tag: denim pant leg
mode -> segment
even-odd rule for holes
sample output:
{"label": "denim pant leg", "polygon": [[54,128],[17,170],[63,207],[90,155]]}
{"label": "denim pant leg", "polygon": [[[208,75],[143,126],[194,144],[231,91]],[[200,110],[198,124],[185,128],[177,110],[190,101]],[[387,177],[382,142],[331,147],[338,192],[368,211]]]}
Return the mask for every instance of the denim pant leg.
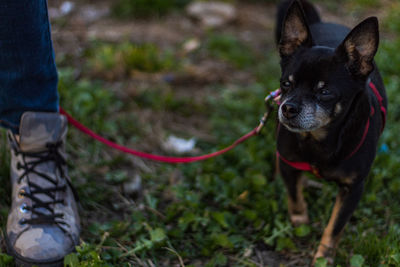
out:
{"label": "denim pant leg", "polygon": [[17,133],[21,115],[26,111],[43,111],[58,112],[57,72],[54,59],[54,54],[51,40],[50,29],[46,0],[0,0],[0,125],[4,127],[8,128]]}

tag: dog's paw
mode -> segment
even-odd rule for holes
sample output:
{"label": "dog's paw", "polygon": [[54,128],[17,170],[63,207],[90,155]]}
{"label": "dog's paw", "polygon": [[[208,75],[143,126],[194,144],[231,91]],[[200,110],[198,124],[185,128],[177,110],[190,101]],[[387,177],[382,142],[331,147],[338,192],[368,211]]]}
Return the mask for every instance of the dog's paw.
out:
{"label": "dog's paw", "polygon": [[291,214],[290,217],[291,222],[293,226],[298,226],[302,224],[308,224],[309,222],[309,218],[307,213],[302,213],[304,214]]}

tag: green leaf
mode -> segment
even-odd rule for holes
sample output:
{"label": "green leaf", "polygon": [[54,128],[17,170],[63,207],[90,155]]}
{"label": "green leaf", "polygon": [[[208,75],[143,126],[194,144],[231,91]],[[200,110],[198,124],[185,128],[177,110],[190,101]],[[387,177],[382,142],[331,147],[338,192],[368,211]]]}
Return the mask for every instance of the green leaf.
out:
{"label": "green leaf", "polygon": [[206,267],[226,266],[228,261],[226,256],[225,255],[221,253],[217,253],[206,265]]}
{"label": "green leaf", "polygon": [[293,242],[290,238],[286,237],[279,237],[277,241],[277,245],[276,250],[278,251],[282,251],[280,250],[286,249],[295,250],[296,248],[295,244]]}
{"label": "green leaf", "polygon": [[233,243],[231,242],[226,234],[214,234],[212,237],[214,245],[226,248],[233,248]]}
{"label": "green leaf", "polygon": [[393,259],[395,263],[400,264],[400,253],[396,253],[398,254],[391,255],[392,260]]}
{"label": "green leaf", "polygon": [[7,266],[13,262],[13,257],[6,254],[0,253],[0,266]]}
{"label": "green leaf", "polygon": [[322,258],[318,258],[315,263],[315,267],[325,267],[329,264],[328,263],[327,259],[320,257]]}
{"label": "green leaf", "polygon": [[311,229],[309,225],[302,224],[304,225],[300,225],[300,226],[295,228],[294,232],[296,236],[300,237],[304,237],[308,235],[311,231]]}
{"label": "green leaf", "polygon": [[251,221],[253,221],[257,219],[258,215],[256,211],[249,209],[247,209],[243,211],[243,216],[247,219]]}
{"label": "green leaf", "polygon": [[146,195],[145,198],[146,201],[148,206],[152,208],[153,209],[157,209],[158,199],[154,197],[153,197],[150,195]]}
{"label": "green leaf", "polygon": [[365,260],[364,260],[363,256],[362,256],[358,254],[355,255],[354,254],[350,260],[350,265],[353,267],[362,267]]}
{"label": "green leaf", "polygon": [[180,217],[178,221],[179,228],[183,231],[185,231],[189,225],[195,221],[196,219],[196,214],[195,214],[191,212],[187,212]]}
{"label": "green leaf", "polygon": [[156,229],[150,231],[151,241],[157,243],[162,241],[166,239],[166,235],[164,230],[160,228],[156,228]]}
{"label": "green leaf", "polygon": [[79,260],[78,256],[74,253],[73,253],[66,255],[64,259],[64,266],[69,267],[75,267],[79,266]]}
{"label": "green leaf", "polygon": [[115,170],[117,171],[108,172],[105,176],[105,180],[112,183],[116,183],[118,184],[123,182],[127,180],[128,179],[128,175],[127,171],[123,170]]}
{"label": "green leaf", "polygon": [[226,221],[225,212],[214,212],[213,211],[212,216],[223,228],[228,228],[229,226],[227,222]]}

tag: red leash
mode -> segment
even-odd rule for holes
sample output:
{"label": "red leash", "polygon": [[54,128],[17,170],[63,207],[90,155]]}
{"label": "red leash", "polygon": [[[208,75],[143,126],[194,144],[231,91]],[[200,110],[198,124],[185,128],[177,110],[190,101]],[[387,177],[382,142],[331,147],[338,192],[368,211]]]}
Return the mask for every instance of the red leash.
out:
{"label": "red leash", "polygon": [[167,156],[155,155],[131,149],[118,144],[111,141],[101,136],[85,126],[75,119],[63,109],[60,106],[60,113],[66,116],[69,123],[82,132],[91,137],[101,142],[110,147],[129,154],[155,161],[174,164],[183,163],[188,163],[192,162],[205,160],[214,157],[218,156],[231,150],[241,143],[253,136],[258,135],[265,123],[273,107],[269,104],[269,100],[273,98],[276,102],[280,93],[279,89],[272,92],[265,98],[265,102],[267,107],[267,111],[262,118],[259,125],[251,131],[238,139],[231,145],[221,150],[211,153],[199,156],[189,157],[171,157]]}
{"label": "red leash", "polygon": [[[108,146],[123,152],[151,160],[156,161],[175,164],[180,163],[187,163],[204,160],[220,155],[227,152],[231,150],[241,143],[253,136],[257,135],[261,130],[265,123],[272,108],[270,105],[267,105],[267,111],[261,120],[259,125],[251,131],[238,139],[232,144],[224,149],[211,153],[199,156],[189,157],[171,157],[167,156],[155,155],[131,149],[118,144],[111,141],[105,138],[94,132],[85,126],[75,119],[63,109],[60,106],[60,113],[66,116],[69,123],[82,132],[91,137],[103,143]],[[274,98],[279,94],[278,89],[268,95],[265,100],[266,104],[268,103],[269,99]]]}
{"label": "red leash", "polygon": [[144,158],[155,161],[174,164],[181,163],[188,163],[208,159],[222,154],[234,148],[239,144],[251,137],[258,134],[258,127],[254,129],[250,132],[241,137],[237,140],[231,145],[221,150],[208,154],[199,156],[189,157],[171,157],[167,156],[155,155],[135,150],[122,146],[107,139],[99,135],[88,128],[79,122],[64,110],[60,107],[60,113],[66,116],[68,120],[68,122],[80,131],[103,143],[108,146],[123,152],[134,155],[139,157]]}

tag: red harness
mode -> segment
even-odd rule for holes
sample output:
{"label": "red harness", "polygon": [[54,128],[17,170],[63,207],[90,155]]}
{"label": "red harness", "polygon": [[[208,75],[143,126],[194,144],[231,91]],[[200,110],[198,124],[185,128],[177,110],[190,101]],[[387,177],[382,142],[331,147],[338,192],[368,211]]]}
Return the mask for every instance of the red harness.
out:
{"label": "red harness", "polygon": [[[276,154],[278,159],[282,160],[283,162],[297,170],[306,171],[313,173],[316,176],[320,178],[321,176],[319,170],[314,166],[307,162],[293,162],[286,159],[277,151]],[[383,98],[380,94],[375,85],[371,82],[369,82],[369,86],[372,90],[375,96],[378,101],[381,111],[383,122],[381,130],[382,133],[385,126],[386,120],[386,115],[387,111],[383,103]],[[366,138],[369,129],[370,123],[370,118],[376,113],[372,105],[371,107],[371,114],[366,123],[361,141],[359,143],[351,153],[345,158],[346,160],[350,158],[360,149]]]}

